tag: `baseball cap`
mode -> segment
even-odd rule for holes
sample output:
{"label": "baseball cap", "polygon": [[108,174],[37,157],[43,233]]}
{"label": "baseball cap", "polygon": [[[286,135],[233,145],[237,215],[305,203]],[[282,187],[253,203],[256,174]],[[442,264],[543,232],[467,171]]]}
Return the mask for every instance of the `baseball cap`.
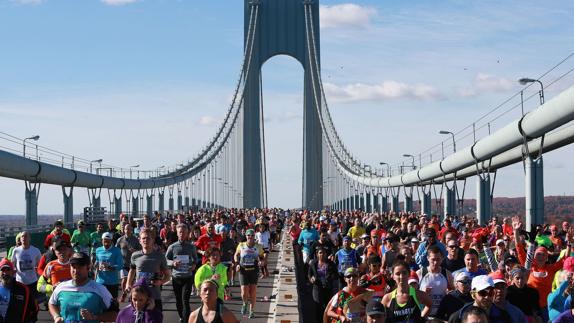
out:
{"label": "baseball cap", "polygon": [[77,226],[84,225],[85,225],[85,222],[83,220],[79,220],[77,224],[79,225]]}
{"label": "baseball cap", "polygon": [[252,229],[248,229],[247,231],[246,229],[245,235],[254,235],[255,233],[256,232]]}
{"label": "baseball cap", "polygon": [[502,243],[502,244],[506,245],[506,242],[502,239],[498,239],[497,241],[496,239],[496,244],[497,246]]}
{"label": "baseball cap", "polygon": [[75,252],[71,257],[69,262],[71,263],[69,264],[85,265],[90,264],[90,259],[88,255],[83,252]]}
{"label": "baseball cap", "polygon": [[489,277],[492,278],[494,284],[501,283],[506,283],[506,281],[503,273],[499,271],[496,271],[489,274]]}
{"label": "baseball cap", "polygon": [[408,284],[415,283],[419,283],[419,278],[415,271],[411,271],[409,275],[408,282]]}
{"label": "baseball cap", "polygon": [[55,221],[54,226],[62,226],[64,225],[62,220],[58,219],[59,220]]}
{"label": "baseball cap", "polygon": [[109,232],[106,232],[102,234],[102,239],[106,239],[113,240],[113,234]]}
{"label": "baseball cap", "polygon": [[361,239],[367,239],[371,237],[369,235],[365,233],[366,234],[361,235]]}
{"label": "baseball cap", "polygon": [[460,281],[471,280],[471,277],[469,273],[465,272],[458,272],[455,277],[455,281]]}
{"label": "baseball cap", "polygon": [[351,237],[349,236],[345,236],[341,239],[344,241],[347,240],[351,240]]}
{"label": "baseball cap", "polygon": [[421,242],[417,239],[419,238],[414,237],[410,240],[410,242],[414,243],[418,243]]}
{"label": "baseball cap", "polygon": [[538,253],[542,253],[547,254],[548,252],[547,248],[546,248],[542,246],[537,248],[536,247],[535,254]]}
{"label": "baseball cap", "polygon": [[574,272],[574,257],[568,257],[564,262],[563,266],[563,270],[570,272]]}
{"label": "baseball cap", "polygon": [[504,264],[506,265],[511,264],[515,264],[519,263],[518,259],[514,256],[510,255],[511,256],[507,256],[504,260]]}
{"label": "baseball cap", "polygon": [[488,288],[492,288],[494,287],[494,283],[492,278],[487,275],[481,275],[474,277],[471,284],[471,289],[476,292],[484,290]]}
{"label": "baseball cap", "polygon": [[347,268],[344,273],[344,277],[354,276],[358,276],[358,274],[359,274],[357,269],[353,267],[349,267],[351,268]]}
{"label": "baseball cap", "polygon": [[373,315],[380,315],[385,314],[385,309],[383,304],[379,301],[375,300],[372,300],[367,304],[366,309],[366,315],[370,316]]}
{"label": "baseball cap", "polygon": [[7,267],[11,269],[12,270],[14,270],[14,266],[12,262],[6,258],[3,258],[1,262],[0,260],[0,269],[6,268]]}

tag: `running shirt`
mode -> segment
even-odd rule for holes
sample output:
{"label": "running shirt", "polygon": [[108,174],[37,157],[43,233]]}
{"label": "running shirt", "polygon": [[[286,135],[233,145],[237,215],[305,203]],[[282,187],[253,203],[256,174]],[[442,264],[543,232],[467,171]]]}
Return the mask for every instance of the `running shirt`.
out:
{"label": "running shirt", "polygon": [[396,289],[391,292],[391,301],[386,316],[386,320],[390,322],[401,323],[421,323],[425,321],[421,316],[420,304],[419,303],[416,295],[416,291],[413,287],[409,287],[409,296],[408,301],[404,304],[398,304],[396,296]]}
{"label": "running shirt", "polygon": [[240,254],[240,262],[241,267],[245,270],[251,270],[256,269],[258,262],[258,258],[264,256],[264,252],[262,246],[258,244],[253,245],[255,246],[249,247],[246,242],[241,242],[237,247],[236,253]]}
{"label": "running shirt", "polygon": [[141,250],[141,246],[138,239],[134,236],[129,236],[123,235],[125,236],[120,237],[116,243],[116,247],[120,248],[121,253],[123,258],[123,264],[124,269],[129,269],[129,265],[131,260],[132,253],[138,250]]}
{"label": "running shirt", "polygon": [[66,323],[97,323],[97,320],[83,320],[80,314],[80,309],[86,309],[96,316],[108,310],[112,303],[112,297],[108,290],[102,285],[90,280],[85,284],[81,286],[77,286],[71,280],[58,285],[50,298],[49,303],[60,307],[60,314]]}
{"label": "running shirt", "polygon": [[25,285],[29,285],[38,281],[38,276],[36,270],[40,261],[42,255],[38,249],[34,246],[30,246],[27,250],[22,246],[20,246],[15,248],[12,255],[11,260],[14,264],[16,268],[16,280],[21,283]]}
{"label": "running shirt", "polygon": [[[347,318],[346,322],[353,322],[361,323],[365,321],[365,305],[357,302],[349,305],[349,301],[353,298],[367,291],[363,287],[358,287],[355,291],[349,292],[346,287],[341,290],[333,297],[331,301],[331,305],[334,311],[339,315],[343,315]],[[331,319],[332,322],[340,323],[342,321]]]}
{"label": "running shirt", "polygon": [[53,286],[55,286],[62,282],[67,281],[71,279],[70,265],[69,262],[62,263],[57,259],[50,262],[46,267],[43,275],[47,281]]}
{"label": "running shirt", "polygon": [[263,248],[264,249],[269,249],[270,234],[269,231],[265,231],[263,232],[257,232],[255,235],[256,240]]}
{"label": "running shirt", "polygon": [[441,301],[447,293],[448,281],[446,276],[442,272],[436,273],[427,272],[420,280],[420,290],[426,292],[426,288],[430,288],[430,291],[426,293],[431,297],[432,301],[432,305],[430,313],[430,316],[435,316],[440,306]]}
{"label": "running shirt", "polygon": [[102,246],[102,241],[101,237],[104,231],[102,232],[95,231],[90,234],[91,248],[91,253],[95,255],[96,251],[97,248]]}
{"label": "running shirt", "polygon": [[[98,269],[96,281],[101,284],[110,285],[117,285],[120,283],[119,279],[119,275],[120,271],[123,267],[124,261],[120,249],[117,247],[111,246],[108,250],[103,246],[96,249],[96,265]],[[101,267],[105,267],[105,269],[101,270],[100,269]]]}
{"label": "running shirt", "polygon": [[131,268],[136,269],[136,281],[143,280],[148,287],[149,285],[152,292],[152,297],[156,300],[161,300],[161,295],[160,290],[158,286],[152,286],[152,281],[165,270],[168,268],[166,259],[163,253],[159,251],[153,251],[145,255],[142,251],[137,251],[132,254],[131,261]]}
{"label": "running shirt", "polygon": [[343,274],[347,268],[354,267],[358,267],[358,255],[355,249],[349,249],[343,248],[336,252],[335,256],[338,264],[338,272]]}
{"label": "running shirt", "polygon": [[84,231],[85,232],[80,232],[79,230],[75,230],[71,238],[71,242],[74,247],[75,252],[83,252],[87,254],[90,252],[91,238],[89,233]]}

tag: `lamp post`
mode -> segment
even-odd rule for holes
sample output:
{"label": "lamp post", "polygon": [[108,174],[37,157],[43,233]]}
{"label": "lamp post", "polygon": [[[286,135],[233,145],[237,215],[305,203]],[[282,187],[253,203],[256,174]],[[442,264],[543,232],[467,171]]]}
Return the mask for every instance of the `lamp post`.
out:
{"label": "lamp post", "polygon": [[453,150],[455,154],[456,152],[456,143],[454,133],[453,133],[450,131],[441,130],[440,129],[439,134],[447,135],[451,135],[452,136],[453,146]]}
{"label": "lamp post", "polygon": [[381,165],[381,172],[381,176],[383,176],[383,168],[382,166],[385,165],[387,166],[387,176],[389,176],[390,178],[391,174],[390,165],[388,163],[384,162],[380,162],[379,165]]}
{"label": "lamp post", "polygon": [[103,160],[104,159],[96,159],[98,160],[94,160],[90,161],[90,173],[92,173],[92,167],[93,163],[99,163],[101,168],[101,164]]}
{"label": "lamp post", "polygon": [[[130,179],[132,179],[132,172],[133,168],[139,168],[140,166],[139,164],[137,165],[130,166]],[[138,171],[138,180],[139,178],[139,169]]]}
{"label": "lamp post", "polygon": [[32,140],[36,141],[40,139],[40,137],[39,135],[35,135],[24,139],[23,142],[23,157],[26,157],[26,141],[28,140]]}
{"label": "lamp post", "polygon": [[160,170],[166,167],[164,166],[166,165],[163,165],[159,167],[155,169],[157,170],[156,171],[157,175],[155,176],[159,177],[160,175]]}
{"label": "lamp post", "polygon": [[543,83],[539,80],[538,79],[526,78],[522,78],[518,80],[521,85],[525,85],[531,83],[537,82],[541,86],[541,90],[539,92],[540,99],[540,103],[541,105],[544,104],[544,87]]}
{"label": "lamp post", "polygon": [[403,157],[412,158],[412,165],[413,169],[416,169],[415,162],[415,157],[413,155],[409,154],[403,154]]}

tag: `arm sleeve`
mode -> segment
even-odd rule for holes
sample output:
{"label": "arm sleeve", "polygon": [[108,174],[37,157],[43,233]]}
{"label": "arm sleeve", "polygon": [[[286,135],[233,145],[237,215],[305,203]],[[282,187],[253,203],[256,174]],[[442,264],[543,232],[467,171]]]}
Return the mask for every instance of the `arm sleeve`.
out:
{"label": "arm sleeve", "polygon": [[171,267],[173,266],[173,247],[172,249],[173,244],[169,246],[166,252],[165,258],[166,260],[167,265]]}
{"label": "arm sleeve", "polygon": [[530,244],[528,247],[528,248],[526,256],[526,260],[524,264],[525,269],[530,270],[532,266],[532,262],[536,246],[534,244]]}
{"label": "arm sleeve", "polygon": [[517,257],[521,265],[525,265],[526,261],[526,253],[524,244],[517,244],[516,247]]}
{"label": "arm sleeve", "polygon": [[491,249],[487,246],[485,246],[484,249],[483,249],[489,266],[491,271],[493,272],[498,270],[498,264],[493,254]]}

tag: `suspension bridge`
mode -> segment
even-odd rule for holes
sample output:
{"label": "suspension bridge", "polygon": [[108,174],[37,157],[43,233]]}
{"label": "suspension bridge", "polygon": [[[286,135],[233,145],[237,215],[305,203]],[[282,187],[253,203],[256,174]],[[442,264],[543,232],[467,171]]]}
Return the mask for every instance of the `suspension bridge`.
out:
{"label": "suspension bridge", "polygon": [[[277,55],[290,55],[304,68],[302,208],[312,210],[327,208],[334,210],[362,209],[368,212],[413,211],[416,196],[422,213],[457,214],[463,197],[467,179],[475,178],[477,182],[477,218],[480,225],[486,223],[492,216],[492,193],[498,169],[517,163],[523,163],[527,226],[544,222],[544,154],[574,142],[574,87],[565,88],[560,94],[546,100],[543,87],[527,97],[522,96],[527,88],[531,91],[543,83],[539,79],[523,79],[526,88],[512,98],[522,100],[510,108],[515,109],[526,100],[541,100],[538,108],[497,129],[491,129],[487,119],[477,120],[457,134],[446,130],[440,133],[452,136],[452,143],[446,143],[452,153],[445,154],[443,141],[441,158],[436,158],[436,147],[418,155],[404,155],[413,160],[394,173],[389,165],[377,172],[377,165],[368,165],[360,161],[343,141],[331,117],[321,72],[319,21],[319,1],[303,0],[278,1],[266,0],[246,0],[244,7],[244,53],[237,83],[228,109],[216,132],[195,157],[172,168],[160,167],[143,171],[136,167],[118,167],[88,158],[83,158],[34,143],[39,137],[20,138],[6,133],[0,134],[3,142],[0,152],[0,176],[25,182],[26,226],[33,227],[38,225],[38,207],[41,185],[46,184],[60,186],[62,190],[64,222],[73,224],[74,196],[85,188],[92,211],[102,208],[102,194],[107,194],[110,214],[118,216],[122,213],[137,215],[166,211],[229,208],[256,208],[268,206],[263,113],[261,69],[267,60]],[[457,149],[457,136],[472,136],[471,144]],[[489,133],[479,138],[476,132],[487,127]],[[433,200],[438,202],[438,209],[432,209]],[[404,198],[403,209],[400,209],[400,197]]]}

